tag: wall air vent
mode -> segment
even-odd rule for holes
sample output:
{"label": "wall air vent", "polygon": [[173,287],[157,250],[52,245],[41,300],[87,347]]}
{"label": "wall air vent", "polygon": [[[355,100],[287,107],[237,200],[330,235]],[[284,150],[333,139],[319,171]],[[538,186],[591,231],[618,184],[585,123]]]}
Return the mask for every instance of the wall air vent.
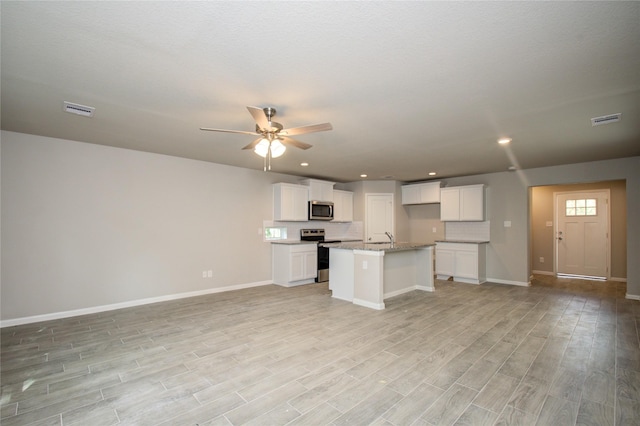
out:
{"label": "wall air vent", "polygon": [[70,113],[87,117],[94,117],[95,108],[93,107],[86,106],[64,101],[63,104],[63,111]]}
{"label": "wall air vent", "polygon": [[592,127],[593,126],[597,126],[616,122],[620,121],[621,117],[621,113],[615,113],[617,114],[612,114],[604,116],[591,118]]}

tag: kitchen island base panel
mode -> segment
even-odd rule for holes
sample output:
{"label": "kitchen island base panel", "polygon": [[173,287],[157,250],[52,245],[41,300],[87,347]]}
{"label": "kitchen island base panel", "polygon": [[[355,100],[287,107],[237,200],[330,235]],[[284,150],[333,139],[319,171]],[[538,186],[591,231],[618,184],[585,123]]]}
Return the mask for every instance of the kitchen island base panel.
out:
{"label": "kitchen island base panel", "polygon": [[396,296],[415,290],[434,291],[433,246],[428,246],[407,250],[397,251],[367,250],[332,248],[330,252],[330,259],[331,279],[329,284],[333,297],[372,309],[381,310],[385,308],[384,300]]}

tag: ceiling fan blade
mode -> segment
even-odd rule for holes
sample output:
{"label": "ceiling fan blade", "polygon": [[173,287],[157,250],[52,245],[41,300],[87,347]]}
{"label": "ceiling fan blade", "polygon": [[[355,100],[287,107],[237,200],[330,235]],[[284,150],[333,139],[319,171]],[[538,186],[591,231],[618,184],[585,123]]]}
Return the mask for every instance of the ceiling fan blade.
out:
{"label": "ceiling fan blade", "polygon": [[248,111],[250,112],[258,126],[262,129],[270,128],[271,127],[268,120],[266,115],[262,108],[247,106]]}
{"label": "ceiling fan blade", "polygon": [[247,131],[233,130],[221,129],[211,128],[207,128],[201,127],[200,130],[207,131],[223,132],[230,133],[246,134],[253,135],[259,135],[258,133],[254,132]]}
{"label": "ceiling fan blade", "polygon": [[285,136],[290,136],[303,134],[317,132],[332,130],[332,125],[329,123],[322,123],[320,124],[310,125],[292,128],[280,130],[279,134]]}
{"label": "ceiling fan blade", "polygon": [[242,148],[244,150],[254,149],[263,138],[261,137],[251,143]]}
{"label": "ceiling fan blade", "polygon": [[289,137],[281,137],[280,139],[284,145],[289,145],[305,150],[310,148],[313,146],[310,144],[306,143],[293,139]]}

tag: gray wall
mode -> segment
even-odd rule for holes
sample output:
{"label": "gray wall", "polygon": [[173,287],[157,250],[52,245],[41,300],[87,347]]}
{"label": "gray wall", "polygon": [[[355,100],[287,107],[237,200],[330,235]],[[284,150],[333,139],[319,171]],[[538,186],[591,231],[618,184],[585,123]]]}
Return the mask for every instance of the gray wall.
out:
{"label": "gray wall", "polygon": [[[2,225],[1,320],[36,316],[172,295],[267,282],[271,281],[271,248],[258,233],[264,221],[272,219],[272,183],[278,181],[296,182],[299,178],[295,177],[135,151],[3,131],[1,142]],[[213,270],[213,278],[202,279],[202,270]]]}
{"label": "gray wall", "polygon": [[[531,252],[532,256],[531,263],[534,271],[554,273],[554,264],[553,260],[555,243],[554,227],[546,227],[546,222],[554,222],[554,192],[581,191],[608,189],[610,193],[611,261],[611,278],[626,278],[627,269],[626,254],[627,237],[626,232],[627,228],[626,219],[626,186],[623,180],[584,184],[543,186],[531,188]],[[539,261],[540,257],[545,259],[544,264]]]}
{"label": "gray wall", "polygon": [[[270,173],[141,152],[3,131],[1,135],[1,320],[16,319],[150,299],[179,294],[260,284],[271,281],[271,251],[257,231],[272,215],[272,182],[298,182],[299,177]],[[488,212],[491,223],[491,241],[487,255],[487,275],[495,281],[510,283],[527,283],[531,271],[529,241],[529,186],[619,180],[626,180],[627,204],[627,294],[640,299],[640,171],[640,157],[624,159],[446,179],[448,185],[483,183],[488,186]],[[345,184],[345,189],[354,190],[354,213],[356,221],[364,218],[364,193],[391,192],[396,194],[397,239],[406,240],[417,228],[415,216],[401,205],[399,183],[390,181]],[[213,270],[214,278],[202,279],[202,270]],[[512,222],[511,229],[501,226],[506,219]]]}
{"label": "gray wall", "polygon": [[[627,295],[634,299],[640,299],[640,240],[640,169],[640,156],[621,159],[531,169],[514,172],[506,172],[447,179],[446,185],[450,186],[483,183],[488,186],[487,206],[488,218],[491,222],[491,242],[487,251],[487,278],[500,282],[526,283],[532,270],[529,239],[530,198],[529,187],[552,185],[561,185],[619,180],[624,180],[626,185],[626,200],[627,248],[626,253],[627,273]],[[512,227],[506,229],[502,224],[507,220],[512,222]]]}

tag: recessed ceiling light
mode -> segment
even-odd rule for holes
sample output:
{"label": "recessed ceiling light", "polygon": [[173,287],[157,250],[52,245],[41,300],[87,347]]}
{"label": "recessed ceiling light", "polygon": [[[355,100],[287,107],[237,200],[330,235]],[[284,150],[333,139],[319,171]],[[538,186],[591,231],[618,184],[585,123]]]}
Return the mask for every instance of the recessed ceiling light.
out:
{"label": "recessed ceiling light", "polygon": [[429,172],[428,175],[430,176],[434,176],[438,173],[434,172]]}
{"label": "recessed ceiling light", "polygon": [[510,144],[509,143],[513,140],[510,138],[500,138],[499,140],[498,138],[498,143],[502,145]]}
{"label": "recessed ceiling light", "polygon": [[362,178],[366,178],[367,176],[367,174],[361,174],[360,177]]}
{"label": "recessed ceiling light", "polygon": [[309,163],[305,162],[303,162],[300,164],[302,167],[306,167],[309,166]]}

